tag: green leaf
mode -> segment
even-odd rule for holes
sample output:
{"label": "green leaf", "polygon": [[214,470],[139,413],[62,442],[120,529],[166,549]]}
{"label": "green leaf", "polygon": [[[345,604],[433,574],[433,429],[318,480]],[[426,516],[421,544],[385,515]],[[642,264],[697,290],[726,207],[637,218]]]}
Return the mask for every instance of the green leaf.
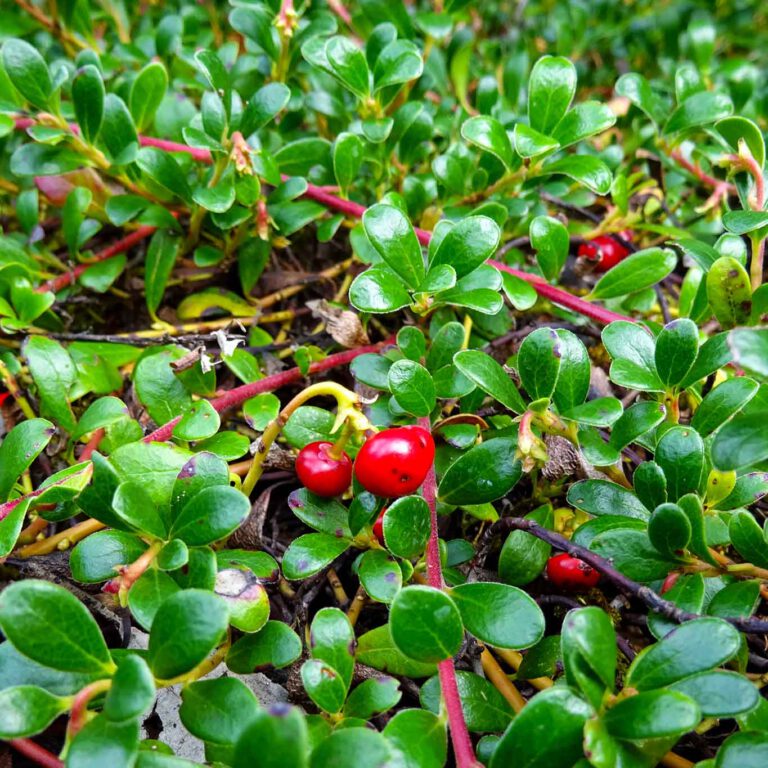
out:
{"label": "green leaf", "polygon": [[123,657],[112,680],[112,685],[107,694],[104,705],[104,714],[111,720],[119,722],[139,717],[147,713],[155,701],[155,686],[152,674],[146,662],[141,656],[131,654]]}
{"label": "green leaf", "polygon": [[28,337],[24,343],[23,351],[28,363],[30,371],[38,387],[42,414],[50,417],[62,428],[69,432],[74,431],[76,422],[69,402],[70,392],[76,381],[76,371],[73,361],[66,349],[58,342],[48,337],[35,335]]}
{"label": "green leaf", "polygon": [[315,705],[324,711],[333,714],[340,712],[344,704],[347,688],[338,673],[329,665],[319,659],[309,659],[301,666],[301,678],[304,689]]}
{"label": "green leaf", "polygon": [[375,92],[379,93],[382,89],[418,78],[423,72],[423,63],[421,55],[416,45],[411,40],[394,40],[383,49],[376,60],[374,71]]}
{"label": "green leaf", "polygon": [[202,440],[210,437],[216,433],[220,426],[220,418],[218,413],[208,400],[200,400],[193,403],[189,410],[184,413],[173,429],[173,436],[181,440],[194,441]]}
{"label": "green leaf", "polygon": [[252,768],[256,764],[262,768],[308,768],[307,756],[309,749],[306,720],[302,711],[297,708],[282,704],[276,704],[270,710],[258,709],[236,744],[233,764],[234,768]]}
{"label": "green leaf", "polygon": [[655,359],[657,371],[663,383],[668,387],[676,386],[683,380],[693,364],[698,353],[698,328],[692,320],[685,318],[674,320],[664,326],[656,340]]}
{"label": "green leaf", "polygon": [[499,244],[501,232],[496,222],[486,216],[470,216],[455,224],[442,239],[430,260],[430,268],[440,265],[450,265],[454,270],[459,279],[472,272],[494,254]]}
{"label": "green leaf", "polygon": [[595,708],[600,709],[606,693],[614,691],[617,659],[616,634],[610,618],[604,611],[594,606],[569,611],[563,623],[561,641],[563,662],[565,667],[567,681],[573,688],[582,692]]}
{"label": "green leaf", "polygon": [[177,196],[189,205],[193,201],[191,189],[187,181],[186,175],[172,154],[150,147],[144,147],[139,151],[136,161],[139,168],[154,182],[169,192]]}
{"label": "green leaf", "polygon": [[747,732],[738,732],[727,738],[718,751],[715,762],[715,768],[761,768],[768,759],[768,738],[765,733]]}
{"label": "green leaf", "polygon": [[654,93],[648,80],[638,73],[628,73],[621,76],[617,81],[615,87],[616,93],[627,98],[653,121],[656,126],[662,122],[666,116],[667,110],[658,95]]}
{"label": "green leaf", "polygon": [[605,714],[602,719],[609,733],[617,739],[638,741],[669,736],[678,736],[694,728],[701,720],[701,711],[694,700],[678,692],[660,690],[645,692],[622,700]]}
{"label": "green leaf", "polygon": [[721,470],[737,470],[754,465],[768,457],[768,435],[764,429],[762,419],[757,419],[752,415],[742,415],[734,418],[719,429],[715,436],[711,449],[711,456],[714,466]]}
{"label": "green leaf", "polygon": [[425,549],[430,531],[430,515],[429,508],[425,500],[419,496],[406,496],[396,500],[388,506],[383,523],[383,533],[388,550],[397,557],[408,559],[422,555]]}
{"label": "green leaf", "polygon": [[465,628],[480,640],[496,647],[518,649],[531,647],[541,639],[544,633],[544,617],[541,610],[532,598],[523,591],[515,587],[504,584],[488,582],[477,582],[456,586],[451,591],[451,596],[459,609]]}
{"label": "green leaf", "polygon": [[322,660],[329,664],[341,674],[346,686],[351,682],[354,665],[354,660],[352,654],[352,648],[354,641],[354,632],[348,618],[341,610],[334,608],[325,608],[318,611],[313,620],[310,631],[310,652],[313,658]]}
{"label": "green leaf", "polygon": [[563,418],[587,425],[599,427],[608,427],[613,425],[621,418],[623,411],[621,401],[613,397],[600,397],[564,410],[561,414]]}
{"label": "green leaf", "polygon": [[515,718],[503,734],[493,754],[489,768],[502,768],[511,764],[518,768],[538,768],[545,765],[549,768],[569,768],[583,756],[582,742],[584,725],[593,714],[591,707],[566,686],[557,686],[538,693]]}
{"label": "green leaf", "polygon": [[415,416],[422,417],[427,417],[436,404],[435,387],[432,378],[426,369],[418,363],[407,359],[397,361],[389,368],[388,375],[389,388],[402,409]]}
{"label": "green leaf", "polygon": [[393,601],[390,612],[390,629],[393,641],[400,651],[410,658],[423,662],[438,662],[451,657],[457,653],[463,640],[463,626],[460,612],[453,600],[445,593],[431,587],[415,585],[406,587],[399,592]]}
{"label": "green leaf", "polygon": [[641,530],[615,528],[597,535],[590,544],[590,549],[609,561],[628,578],[644,583],[664,578],[675,565],[675,561],[670,560],[664,556],[652,545],[646,532]]}
{"label": "green leaf", "polygon": [[531,245],[536,252],[537,261],[545,277],[549,280],[555,280],[560,274],[567,258],[570,244],[568,232],[565,226],[557,219],[547,216],[537,216],[531,222],[529,230]]}
{"label": "green leaf", "polygon": [[288,498],[288,505],[296,516],[308,526],[320,532],[336,537],[352,538],[349,526],[349,511],[337,499],[319,497],[302,488],[292,492]]}
{"label": "green leaf", "polygon": [[728,379],[709,392],[696,410],[691,421],[691,425],[702,437],[706,437],[716,430],[732,416],[743,408],[758,393],[758,385],[754,380],[744,377]]}
{"label": "green leaf", "polygon": [[453,358],[454,363],[461,373],[473,382],[481,389],[514,413],[519,414],[525,411],[526,405],[510,377],[501,366],[489,355],[479,350],[464,350],[457,353]]}
{"label": "green leaf", "polygon": [[99,583],[117,576],[117,567],[132,564],[146,549],[146,545],[138,538],[132,534],[114,530],[96,532],[77,544],[72,551],[70,558],[70,566],[73,579],[83,583]]}
{"label": "green leaf", "polygon": [[382,732],[390,744],[398,751],[403,761],[404,768],[441,768],[445,764],[447,753],[447,735],[445,726],[440,718],[431,712],[418,709],[405,709],[398,712],[389,721]]}
{"label": "green leaf", "polygon": [[399,681],[391,677],[378,677],[365,680],[353,690],[344,706],[344,716],[349,717],[355,717],[367,720],[374,715],[389,710],[398,703],[402,695]]}
{"label": "green leaf", "polygon": [[674,110],[664,125],[663,132],[668,135],[676,133],[700,126],[710,124],[730,115],[734,109],[730,98],[726,94],[707,91],[701,91],[690,96]]}
{"label": "green leaf", "polygon": [[135,161],[139,151],[138,136],[129,111],[123,100],[115,94],[109,93],[105,96],[104,105],[104,114],[101,129],[99,135],[113,164],[118,165],[126,165]]}
{"label": "green leaf", "polygon": [[148,647],[148,661],[155,677],[161,679],[171,679],[190,671],[201,662],[218,646],[225,634],[229,621],[228,611],[223,601],[209,592],[198,589],[187,589],[170,596],[161,604],[153,620]]}
{"label": "green leaf", "polygon": [[610,190],[613,181],[611,172],[608,166],[600,159],[589,155],[569,155],[556,161],[547,163],[538,173],[542,176],[561,174],[573,179],[595,193],[601,195],[607,194]]}
{"label": "green leaf", "polygon": [[96,66],[89,64],[79,69],[72,82],[72,98],[77,122],[83,139],[89,143],[93,143],[98,135],[101,128],[104,114],[105,89],[101,74]]}
{"label": "green leaf", "polygon": [[[502,731],[509,723],[514,714],[509,704],[488,680],[469,671],[456,671],[456,681],[463,713],[468,730],[475,733]],[[436,675],[423,685],[420,692],[420,702],[425,709],[438,715],[441,709],[441,693],[439,679]]]}
{"label": "green leaf", "polygon": [[357,309],[364,312],[379,313],[385,313],[394,312],[410,305],[411,299],[406,287],[393,271],[383,266],[375,266],[358,275],[352,282],[349,292],[349,301]]}
{"label": "green leaf", "polygon": [[325,55],[330,69],[338,80],[349,90],[361,99],[366,99],[369,94],[369,79],[370,75],[364,53],[352,41],[345,37],[339,35],[329,38],[325,45]]}
{"label": "green leaf", "polygon": [[236,641],[227,654],[226,663],[229,669],[236,673],[247,674],[269,668],[280,669],[290,665],[300,657],[302,650],[301,640],[291,628],[281,621],[268,621],[266,625],[255,634],[247,634]]}
{"label": "green leaf", "polygon": [[153,317],[161,303],[167,283],[176,261],[181,244],[180,234],[164,229],[159,229],[153,234],[147,251],[145,269],[145,296],[148,310]]}
{"label": "green leaf", "polygon": [[139,749],[139,719],[130,719],[123,722],[114,722],[108,719],[105,714],[101,714],[88,721],[69,744],[66,763],[67,768],[99,768],[105,765],[133,765],[136,761]]}
{"label": "green leaf", "polygon": [[360,636],[357,641],[356,658],[358,662],[390,674],[418,678],[430,676],[435,673],[436,669],[434,664],[411,659],[400,651],[391,638],[390,629],[388,624],[376,628]]}
{"label": "green leaf", "polygon": [[[500,578],[506,583],[515,586],[523,586],[531,582],[543,572],[551,552],[551,545],[527,532],[520,530],[512,530],[502,546],[499,556],[498,572]],[[552,528],[555,523],[551,504],[545,504],[526,515],[524,519],[530,519],[547,528]]]}
{"label": "green leaf", "polygon": [[747,210],[738,210],[736,211],[729,211],[723,215],[723,223],[727,230],[732,233],[738,235],[744,235],[768,225],[768,212]]}
{"label": "green leaf", "polygon": [[543,56],[536,63],[531,71],[528,86],[528,116],[531,127],[544,135],[551,135],[568,111],[576,89],[577,78],[576,69],[572,62],[563,57]]}
{"label": "green leaf", "polygon": [[401,210],[391,205],[379,203],[369,208],[363,216],[363,225],[369,240],[386,264],[412,289],[416,289],[424,279],[426,272],[420,246],[410,222]]}
{"label": "green leaf", "polygon": [[768,567],[768,543],[763,531],[751,513],[745,510],[737,510],[731,515],[728,527],[729,535],[733,546],[740,555],[747,561],[759,567]]}
{"label": "green leaf", "polygon": [[338,768],[375,768],[389,764],[392,756],[391,749],[384,737],[376,731],[366,728],[344,728],[335,731],[315,748],[311,755],[310,768],[324,768],[329,765]]}
{"label": "green leaf", "polygon": [[23,472],[29,468],[37,457],[46,447],[55,433],[54,425],[47,420],[37,418],[21,422],[8,432],[0,445],[0,503],[8,500],[16,482]]}
{"label": "green leaf", "polygon": [[490,116],[480,115],[468,119],[461,125],[461,135],[465,140],[498,158],[509,171],[514,166],[514,152],[508,134],[500,122]]}
{"label": "green leaf", "polygon": [[559,142],[550,136],[546,136],[538,131],[523,123],[517,123],[514,129],[514,139],[515,149],[520,156],[524,158],[535,157],[560,147]]}
{"label": "green leaf", "polygon": [[674,269],[677,263],[677,255],[669,249],[657,248],[648,248],[630,255],[603,275],[593,289],[592,296],[597,299],[608,299],[640,291],[656,284],[669,275]]}
{"label": "green leaf", "polygon": [[56,717],[70,709],[70,699],[57,697],[42,688],[31,685],[8,687],[0,692],[0,738],[7,740],[27,737],[44,731]]}
{"label": "green leaf", "polygon": [[165,96],[168,85],[168,75],[162,62],[154,61],[143,67],[131,84],[129,99],[130,111],[138,131],[142,132],[151,126],[157,111]]}
{"label": "green leaf", "polygon": [[753,684],[743,676],[735,672],[722,670],[698,673],[673,684],[670,689],[686,695],[697,703],[705,717],[730,717],[747,712],[755,708],[760,701],[759,693]]}
{"label": "green leaf", "polygon": [[3,66],[8,77],[18,92],[35,107],[40,110],[47,110],[54,91],[53,85],[48,67],[43,57],[37,49],[24,40],[10,38],[5,41],[2,47],[2,58]]}
{"label": "green leaf", "polygon": [[716,318],[724,329],[730,329],[737,325],[749,322],[752,306],[752,294],[749,276],[744,268],[735,258],[728,256],[722,256],[715,263],[706,275],[706,288],[708,301]]}
{"label": "green leaf", "polygon": [[362,142],[356,134],[344,132],[339,135],[334,143],[333,150],[333,167],[337,182],[342,189],[348,189],[357,178],[364,158],[364,147]]}
{"label": "green leaf", "polygon": [[512,438],[495,438],[474,446],[450,465],[443,475],[438,488],[439,499],[446,504],[460,505],[467,504],[480,504],[502,498],[515,486],[522,474],[521,463],[515,459],[516,440]]}
{"label": "green leaf", "polygon": [[170,575],[158,569],[149,569],[134,583],[128,594],[128,606],[134,618],[145,630],[149,631],[159,608],[166,598],[180,591],[180,587]]}
{"label": "green leaf", "polygon": [[715,125],[715,129],[726,141],[734,152],[739,152],[739,142],[743,141],[760,167],[764,167],[766,154],[765,143],[760,129],[752,120],[739,116],[733,116],[721,119]]}
{"label": "green leaf", "polygon": [[249,101],[243,112],[241,119],[240,130],[246,138],[262,128],[271,120],[287,105],[290,98],[290,89],[283,83],[273,82],[265,85],[256,91]]}
{"label": "green leaf", "polygon": [[657,507],[652,514],[649,521],[648,530],[649,539],[655,548],[664,555],[671,558],[678,557],[682,551],[688,547],[692,534],[691,524],[686,514],[678,505],[671,503],[665,503]]}
{"label": "green leaf", "polygon": [[552,136],[559,144],[561,149],[567,147],[593,135],[605,131],[616,123],[616,116],[608,105],[592,101],[579,103],[563,117],[552,132]]}
{"label": "green leaf", "polygon": [[532,400],[549,399],[554,392],[557,385],[560,372],[562,353],[560,337],[554,329],[548,328],[539,328],[526,336],[518,351],[517,366],[522,384]]}
{"label": "green leaf", "polygon": [[283,556],[282,567],[285,577],[290,580],[300,580],[315,574],[330,564],[350,546],[350,540],[322,533],[314,533],[300,536],[292,541]]}
{"label": "green leaf", "polygon": [[656,644],[646,648],[635,658],[628,672],[627,684],[642,691],[664,687],[697,673],[712,669],[726,662],[738,652],[742,641],[738,631],[721,619],[706,617],[684,623]]}
{"label": "green leaf", "polygon": [[98,626],[88,610],[72,593],[60,586],[33,579],[9,584],[0,595],[0,627],[7,638],[19,652],[45,666],[67,672],[98,672],[109,675],[114,671],[114,665]]}
{"label": "green leaf", "polygon": [[10,163],[10,169],[13,174],[20,177],[33,176],[55,176],[75,170],[83,166],[82,156],[70,150],[42,144],[24,144],[14,151]]}
{"label": "green leaf", "polygon": [[217,679],[199,680],[184,686],[181,692],[181,705],[179,709],[179,716],[185,728],[192,734],[203,741],[218,744],[234,745],[238,740],[249,723],[256,715],[259,709],[259,703],[251,689],[240,680],[233,678],[222,677]]}
{"label": "green leaf", "polygon": [[577,508],[596,516],[607,515],[620,515],[645,520],[649,518],[650,512],[631,491],[611,481],[594,479],[590,479],[576,482],[569,488],[567,496],[568,503]]}
{"label": "green leaf", "polygon": [[643,391],[663,391],[664,387],[657,373],[655,363],[655,342],[652,336],[643,326],[627,321],[614,321],[603,330],[602,337],[603,343],[612,359],[610,370],[610,378],[615,383],[630,389],[639,389]]}
{"label": "green leaf", "polygon": [[670,500],[676,501],[684,494],[697,491],[701,482],[705,464],[704,445],[702,439],[695,430],[689,427],[675,426],[665,432],[656,446],[655,461],[663,469],[667,482],[667,488]]}
{"label": "green leaf", "polygon": [[250,502],[242,492],[229,486],[215,486],[205,488],[193,496],[182,509],[174,521],[170,531],[171,537],[180,539],[190,546],[199,546],[212,543],[227,536],[242,524],[250,511]]}
{"label": "green leaf", "polygon": [[666,412],[665,407],[656,401],[642,401],[636,403],[628,408],[613,426],[610,441],[611,446],[620,451],[656,427],[664,420]]}

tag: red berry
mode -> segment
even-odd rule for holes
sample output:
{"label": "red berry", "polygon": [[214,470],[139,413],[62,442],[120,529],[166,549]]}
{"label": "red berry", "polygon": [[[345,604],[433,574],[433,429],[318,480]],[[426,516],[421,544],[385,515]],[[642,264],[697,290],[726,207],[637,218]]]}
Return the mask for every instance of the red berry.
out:
{"label": "red berry", "polygon": [[565,553],[549,558],[546,568],[547,576],[554,586],[569,591],[585,591],[596,586],[601,578],[599,572],[585,562]]}
{"label": "red berry", "polygon": [[379,515],[372,527],[372,531],[374,535],[381,545],[385,547],[385,542],[383,530],[383,524],[386,508],[384,508]]}
{"label": "red berry", "polygon": [[295,466],[298,477],[301,482],[310,492],[323,497],[332,497],[340,495],[349,487],[352,477],[352,462],[349,456],[343,450],[339,457],[335,458],[329,453],[333,447],[333,443],[320,441],[311,443],[302,448],[297,457]]}
{"label": "red berry", "polygon": [[0,394],[0,405],[1,407],[10,396],[10,392],[3,392],[1,393]]}
{"label": "red berry", "polygon": [[[609,236],[599,236],[581,245],[578,250],[578,256],[594,264],[595,272],[605,272],[617,264],[629,255],[630,251],[615,239]],[[621,237],[626,240],[630,239],[628,232],[622,232]]]}
{"label": "red berry", "polygon": [[378,496],[391,498],[405,496],[414,492],[420,487],[433,463],[435,451],[434,442],[429,431],[419,426],[412,425],[384,430],[367,440],[358,454],[354,465],[356,478],[366,490]]}

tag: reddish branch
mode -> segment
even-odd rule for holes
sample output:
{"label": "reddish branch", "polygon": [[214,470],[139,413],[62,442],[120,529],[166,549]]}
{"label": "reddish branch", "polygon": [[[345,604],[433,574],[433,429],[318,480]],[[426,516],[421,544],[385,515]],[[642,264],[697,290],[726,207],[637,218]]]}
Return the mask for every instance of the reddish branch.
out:
{"label": "reddish branch", "polygon": [[9,743],[16,751],[33,761],[43,768],[64,768],[64,763],[51,753],[30,739],[24,738],[10,740]]}
{"label": "reddish branch", "polygon": [[[446,659],[438,664],[438,671],[442,694],[445,704],[457,768],[473,768],[480,765],[475,757],[473,746],[467,729],[458,689],[453,659]],[[422,487],[422,494],[430,509],[430,535],[426,552],[427,579],[430,586],[436,589],[443,590],[445,586],[443,579],[439,548],[438,523],[436,508],[436,479],[434,467],[432,465]],[[426,417],[419,420],[420,425],[426,429],[431,430],[430,419]]]}
{"label": "reddish branch", "polygon": [[[522,530],[587,563],[616,585],[623,593],[636,597],[645,603],[651,610],[679,623],[696,619],[702,616],[681,609],[673,603],[664,599],[648,587],[631,580],[615,568],[605,559],[590,550],[575,543],[563,536],[527,519],[511,517],[506,517],[494,524],[485,534],[480,549],[484,550],[494,536],[510,530]],[[750,634],[768,634],[768,621],[748,618],[723,618],[741,631]]]}
{"label": "reddish branch", "polygon": [[42,284],[37,288],[37,292],[42,293],[49,291],[57,292],[72,284],[92,265],[106,260],[126,251],[152,234],[157,229],[152,226],[143,226],[119,240],[110,246],[95,254],[90,261],[76,266],[72,270]]}
{"label": "reddish branch", "polygon": [[[603,324],[607,324],[616,320],[630,320],[632,319],[604,309],[579,298],[568,292],[551,285],[539,277],[513,268],[494,260],[490,259],[488,263],[531,284],[539,295],[552,302]],[[315,185],[309,184],[304,196],[353,218],[361,218],[366,209],[363,205],[338,197]],[[195,148],[175,142],[141,135],[138,140],[142,146],[151,146],[171,152],[181,152],[191,155],[195,160],[208,164],[212,162],[211,154],[208,150]],[[88,266],[81,265],[71,272],[45,284],[45,290],[57,290],[72,283]],[[679,159],[674,152],[672,156],[704,182],[732,186],[708,176],[680,156]],[[431,233],[416,227],[415,231],[420,244],[427,245],[431,238]],[[26,128],[35,121],[28,118],[17,118],[15,124],[17,128]],[[100,261],[122,251],[118,250],[106,255],[102,251],[93,261]],[[153,228],[141,228],[147,230],[142,236],[128,244],[128,247],[152,232]],[[58,287],[50,288],[58,282],[62,283]],[[142,230],[137,230],[136,235]]]}
{"label": "reddish branch", "polygon": [[[225,394],[210,401],[215,410],[220,413],[241,404],[247,400],[261,393],[270,392],[294,382],[300,381],[306,375],[298,368],[293,368],[235,388]],[[320,361],[310,364],[308,375],[319,373],[347,364],[360,355],[377,351],[387,344],[391,343],[391,339],[380,343],[358,347],[331,355]],[[174,427],[181,417],[177,417],[143,438],[143,442],[163,442],[171,438]]]}

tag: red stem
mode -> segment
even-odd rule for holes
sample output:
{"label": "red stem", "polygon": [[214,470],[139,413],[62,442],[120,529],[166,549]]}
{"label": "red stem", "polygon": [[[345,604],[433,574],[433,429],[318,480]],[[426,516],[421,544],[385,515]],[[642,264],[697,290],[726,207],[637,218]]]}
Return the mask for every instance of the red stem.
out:
{"label": "red stem", "polygon": [[[457,684],[453,659],[446,659],[438,664],[438,671],[442,694],[446,709],[457,768],[474,768],[480,765],[476,759],[464,716]],[[434,464],[430,469],[422,487],[422,494],[429,507],[431,528],[426,553],[426,561],[427,579],[430,586],[436,589],[444,590],[444,584],[439,550],[438,523],[436,508],[436,478]],[[429,417],[419,419],[419,423],[423,428],[432,431]]]}
{"label": "red stem", "polygon": [[38,293],[44,293],[51,290],[55,293],[72,284],[93,264],[104,261],[129,249],[155,232],[156,228],[152,226],[142,226],[101,251],[96,253],[88,263],[79,264],[68,272],[61,275],[42,284],[36,289]]}
{"label": "red stem", "polygon": [[15,739],[8,741],[11,747],[43,768],[64,768],[64,763],[51,753],[30,739],[24,738],[22,739]]}
{"label": "red stem", "polygon": [[[210,401],[215,410],[220,413],[228,409],[239,405],[248,399],[264,392],[269,392],[300,380],[305,376],[299,368],[292,368],[249,384],[241,385]],[[362,354],[376,352],[386,345],[392,343],[392,338],[383,342],[359,347],[331,355],[320,361],[310,364],[308,375],[323,372],[346,364]],[[171,438],[174,427],[181,417],[177,417],[143,438],[143,442],[163,442]]]}
{"label": "red stem", "polygon": [[93,432],[92,436],[85,446],[78,459],[81,462],[91,459],[92,454],[98,447],[105,434],[105,428],[99,428]]}
{"label": "red stem", "polygon": [[[577,297],[570,293],[551,285],[536,275],[517,270],[494,260],[489,260],[488,263],[531,284],[538,294],[550,301],[603,324],[607,324],[616,320],[631,320],[633,319],[604,309]],[[304,196],[353,218],[361,218],[366,209],[363,205],[340,198],[315,185],[309,184]],[[212,163],[211,153],[207,150],[194,148],[175,142],[141,135],[138,140],[142,146],[152,146],[171,152],[183,152],[189,154],[196,160],[206,163]],[[671,156],[705,183],[717,185],[728,184],[708,176],[700,169],[690,163],[677,152],[673,152]],[[63,275],[45,285],[53,284],[61,280],[60,288],[68,285],[88,267],[82,264],[67,275]],[[415,232],[421,245],[428,245],[432,233],[415,227]],[[34,124],[33,120],[26,118],[17,118],[15,124],[17,129]],[[102,254],[97,255],[95,262],[109,257]],[[121,251],[114,251],[111,255]]]}

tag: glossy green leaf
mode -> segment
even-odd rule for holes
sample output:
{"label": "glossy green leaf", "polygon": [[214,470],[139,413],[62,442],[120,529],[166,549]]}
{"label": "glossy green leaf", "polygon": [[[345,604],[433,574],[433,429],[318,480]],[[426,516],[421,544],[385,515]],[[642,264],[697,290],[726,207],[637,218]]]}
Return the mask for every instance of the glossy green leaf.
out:
{"label": "glossy green leaf", "polygon": [[530,647],[540,640],[544,632],[544,616],[535,601],[523,591],[513,586],[490,582],[477,582],[456,586],[451,591],[451,596],[459,609],[463,623],[467,630],[480,640],[496,647],[517,649]]}
{"label": "glossy green leaf", "polygon": [[401,652],[410,658],[423,662],[437,662],[451,657],[458,651],[463,639],[462,619],[458,608],[451,598],[443,592],[427,586],[409,586],[399,591],[392,604],[390,614],[390,628],[392,639]]}
{"label": "glossy green leaf", "polygon": [[544,56],[537,61],[531,72],[528,87],[528,116],[531,127],[545,135],[553,135],[553,131],[566,114],[575,93],[577,77],[573,63],[562,57]]}
{"label": "glossy green leaf", "polygon": [[531,221],[529,233],[531,244],[535,251],[538,263],[545,277],[550,280],[557,279],[565,263],[568,254],[570,242],[567,229],[559,220],[548,216],[538,216]]}
{"label": "glossy green leaf", "polygon": [[60,586],[33,579],[12,583],[0,593],[0,628],[16,649],[32,660],[52,668],[67,672],[98,672],[109,674],[115,669],[109,652],[97,624],[86,607],[72,593]]}
{"label": "glossy green leaf", "polygon": [[54,719],[68,710],[70,706],[69,700],[52,694],[42,688],[31,685],[8,687],[0,692],[0,738],[7,740],[27,737],[44,731]]}
{"label": "glossy green leaf", "polygon": [[630,255],[603,275],[593,289],[592,296],[597,299],[607,299],[637,292],[654,285],[669,275],[674,269],[677,263],[677,256],[672,250],[660,248],[648,248]]}

